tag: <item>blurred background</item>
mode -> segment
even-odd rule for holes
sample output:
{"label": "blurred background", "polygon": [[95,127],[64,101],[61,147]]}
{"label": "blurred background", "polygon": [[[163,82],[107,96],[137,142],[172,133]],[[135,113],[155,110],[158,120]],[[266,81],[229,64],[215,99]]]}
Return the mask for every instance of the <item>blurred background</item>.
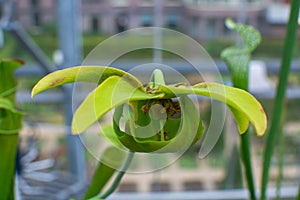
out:
{"label": "blurred background", "polygon": [[[15,73],[20,82],[17,97],[19,107],[25,112],[23,129],[20,143],[22,172],[20,176],[20,196],[24,199],[57,199],[80,198],[84,193],[98,161],[90,153],[86,151],[79,137],[70,135],[70,126],[72,115],[72,86],[54,89],[38,95],[33,101],[30,97],[30,92],[35,83],[44,75],[54,70],[81,64],[83,60],[97,45],[111,36],[121,32],[141,27],[162,27],[182,32],[201,44],[215,62],[225,83],[230,85],[230,75],[226,66],[220,59],[222,49],[240,42],[236,34],[224,25],[225,19],[229,17],[238,22],[249,24],[258,29],[262,35],[262,42],[253,54],[253,60],[250,64],[250,92],[256,96],[263,105],[270,119],[285,33],[289,12],[290,0],[80,0],[0,0],[0,58],[20,58],[27,64]],[[141,174],[126,174],[118,189],[119,194],[111,199],[134,199],[134,195],[141,195],[136,199],[147,199],[143,194],[153,192],[175,192],[179,199],[206,199],[205,195],[212,195],[212,199],[246,199],[247,193],[243,188],[245,184],[237,151],[238,135],[234,121],[229,111],[223,132],[212,152],[205,159],[198,159],[198,153],[201,143],[194,145],[182,157],[169,167],[158,172]],[[291,199],[296,193],[300,175],[300,64],[299,59],[300,47],[297,43],[288,86],[285,115],[284,132],[285,138],[280,138],[285,145],[284,149],[276,147],[273,159],[269,186],[274,189],[278,176],[282,176],[282,199]],[[162,51],[158,53],[152,49],[140,49],[118,57],[113,65],[125,70],[129,70],[137,65],[155,60],[165,64],[170,63],[193,84],[204,79],[195,75],[179,57],[171,52]],[[264,138],[257,138],[252,130],[252,151],[256,185],[259,186],[264,144]],[[183,48],[181,41],[158,34],[151,39],[160,46],[165,42],[177,48]],[[207,125],[210,119],[210,102],[204,99],[200,104],[203,121]],[[219,77],[209,71],[203,75],[209,80],[220,81]],[[146,164],[151,165],[156,162],[149,160],[141,163],[134,163],[136,169]],[[84,134],[84,141],[94,141],[95,134]],[[279,173],[278,167],[283,154],[283,174]],[[137,42],[137,38],[129,38],[128,44]],[[105,49],[108,54],[114,54],[114,49]],[[147,197],[151,199],[167,198],[162,196]],[[101,65],[101,58],[97,64]],[[275,194],[274,190],[270,193]]]}

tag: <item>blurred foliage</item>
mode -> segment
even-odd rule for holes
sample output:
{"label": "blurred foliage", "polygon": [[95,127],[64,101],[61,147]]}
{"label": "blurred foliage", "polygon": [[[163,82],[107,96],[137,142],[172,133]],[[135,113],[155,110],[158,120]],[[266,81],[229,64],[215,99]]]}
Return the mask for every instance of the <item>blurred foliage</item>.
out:
{"label": "blurred foliage", "polygon": [[18,77],[19,84],[18,86],[18,90],[27,90],[33,88],[33,87],[37,82],[40,78],[41,77]]}
{"label": "blurred foliage", "polygon": [[197,155],[192,154],[189,152],[186,153],[182,156],[180,157],[179,161],[179,165],[181,168],[190,169],[195,169],[199,167],[198,165],[199,163],[197,157]]}
{"label": "blurred foliage", "polygon": [[[55,50],[58,49],[58,40],[56,31],[55,22],[47,24],[43,27],[39,29],[35,29],[30,32],[33,39],[44,51],[49,58],[52,58],[52,55]],[[262,42],[258,48],[254,51],[253,56],[255,58],[264,58],[268,57],[272,58],[277,57],[281,57],[283,44],[283,39],[275,38],[263,38]],[[0,49],[0,53],[1,57],[17,57],[27,61],[33,60],[20,45],[16,42],[12,36],[5,32],[5,46]],[[208,40],[202,41],[198,41],[206,50],[211,56],[215,58],[219,58],[221,51],[234,43],[234,39],[229,37],[224,39],[216,38]],[[83,51],[84,57],[94,48],[100,43],[110,37],[107,35],[101,35],[93,33],[88,33],[83,35]],[[127,58],[134,58],[138,57],[142,59],[147,58],[152,55],[152,50],[148,49],[150,50],[140,50],[130,54]],[[167,42],[174,44],[174,48],[179,48],[182,44],[177,40],[173,38],[166,38]],[[296,48],[295,55],[300,55],[300,44],[297,44]],[[165,52],[163,55],[164,58],[172,58],[174,55]],[[133,38],[134,41],[128,41],[129,43],[133,42],[137,42],[138,38]]]}
{"label": "blurred foliage", "polygon": [[[299,121],[300,119],[300,114],[299,112],[300,108],[299,99],[290,99],[286,101],[286,121]],[[261,99],[260,102],[264,108],[268,116],[272,113],[273,109],[273,100],[267,99]]]}
{"label": "blurred foliage", "polygon": [[4,36],[5,40],[4,47],[0,47],[0,58],[17,58],[26,61],[31,59],[29,55],[25,53],[25,50],[19,46],[21,45],[17,43],[17,42],[11,35],[6,32],[4,32]]}
{"label": "blurred foliage", "polygon": [[23,119],[26,121],[38,123],[41,122],[51,123],[58,124],[63,124],[64,122],[64,117],[63,110],[64,112],[63,105],[61,104],[47,104],[47,106],[44,105],[46,104],[39,104],[32,102],[34,103],[23,103],[22,106],[22,110],[23,110],[25,114],[24,113]]}
{"label": "blurred foliage", "polygon": [[[252,55],[255,59],[274,58],[280,58],[283,52],[283,39],[275,38],[263,38],[260,45],[257,48],[253,53]],[[214,39],[207,41],[200,41],[200,42],[212,57],[217,58],[218,58],[222,50],[229,46],[233,44],[235,42],[231,39],[223,39],[225,38],[220,39],[216,38],[218,39]],[[300,51],[300,47],[299,43],[296,47],[295,53],[293,54],[298,55],[299,55]]]}

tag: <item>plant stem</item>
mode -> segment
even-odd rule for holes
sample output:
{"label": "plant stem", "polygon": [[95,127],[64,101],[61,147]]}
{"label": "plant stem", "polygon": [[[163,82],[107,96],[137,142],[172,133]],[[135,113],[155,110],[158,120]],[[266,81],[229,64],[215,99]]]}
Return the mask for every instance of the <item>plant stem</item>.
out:
{"label": "plant stem", "polygon": [[300,200],[300,184],[299,182],[298,190],[298,194],[296,200]]}
{"label": "plant stem", "polygon": [[252,165],[251,158],[250,145],[249,132],[248,130],[243,134],[241,136],[241,156],[245,170],[246,179],[251,200],[256,200],[255,187],[253,176]]}
{"label": "plant stem", "polygon": [[278,163],[278,176],[276,186],[276,199],[279,200],[280,200],[280,189],[282,181],[283,175],[284,152],[284,135],[282,131],[282,124],[280,128],[279,139],[279,146]]}
{"label": "plant stem", "polygon": [[[250,195],[250,199],[252,200],[256,200],[256,196],[254,180],[253,175],[251,158],[250,143],[249,135],[249,131],[248,130],[243,134],[241,136],[241,147],[240,154],[241,152],[241,157],[245,171],[246,178],[248,189]],[[248,90],[248,84],[245,84],[247,85],[243,88],[240,89]],[[248,83],[248,77],[246,80],[247,80]]]}
{"label": "plant stem", "polygon": [[261,186],[261,200],[266,200],[266,190],[268,182],[270,165],[276,139],[277,134],[279,133],[281,117],[283,108],[283,106],[287,84],[291,63],[292,57],[294,50],[296,36],[298,25],[298,17],[300,2],[300,0],[292,0],[291,5],[291,9],[285,40],[281,64],[279,82],[277,89],[272,118],[271,125],[269,133],[267,137],[267,142],[263,159],[264,164],[263,165],[262,179]]}
{"label": "plant stem", "polygon": [[[14,185],[16,161],[18,142],[19,133],[18,132],[22,125],[21,120],[21,115],[5,110],[1,109],[0,122],[0,184],[0,199],[11,200],[15,199],[14,194]],[[0,91],[1,97],[5,98],[15,105],[15,97],[17,82],[13,75],[15,70],[20,66],[20,63],[13,61],[2,61],[0,58]]]}
{"label": "plant stem", "polygon": [[[241,142],[240,147],[240,154],[243,165],[245,172],[247,185],[251,200],[256,200],[256,196],[254,180],[253,175],[251,158],[250,143],[249,135],[249,131],[248,130],[239,137],[241,137],[240,142]],[[233,86],[247,91],[248,89],[248,72],[245,76],[244,80],[236,81]]]}
{"label": "plant stem", "polygon": [[95,197],[90,199],[93,200],[98,200],[107,198],[110,195],[115,191],[119,184],[122,178],[126,172],[133,158],[134,154],[135,153],[130,151],[127,156],[125,161],[124,164],[121,169],[116,176],[112,184],[105,193],[98,195]]}
{"label": "plant stem", "polygon": [[[126,154],[125,152],[113,146],[111,146],[106,148],[101,156],[100,160],[97,167],[95,171],[89,187],[83,199],[85,200],[95,196],[99,194],[114,174],[119,167],[121,167],[124,162]],[[109,164],[105,161],[109,159]]]}
{"label": "plant stem", "polygon": [[[251,158],[250,143],[249,135],[249,131],[247,130],[245,133],[240,136],[241,138],[240,153],[242,161],[245,171],[246,178],[248,189],[250,195],[250,199],[252,200],[256,200],[256,196],[254,180],[253,175]],[[244,79],[240,79],[239,81],[234,81],[234,86],[244,90],[247,91],[248,91],[248,74],[249,74],[248,70],[246,71]]]}

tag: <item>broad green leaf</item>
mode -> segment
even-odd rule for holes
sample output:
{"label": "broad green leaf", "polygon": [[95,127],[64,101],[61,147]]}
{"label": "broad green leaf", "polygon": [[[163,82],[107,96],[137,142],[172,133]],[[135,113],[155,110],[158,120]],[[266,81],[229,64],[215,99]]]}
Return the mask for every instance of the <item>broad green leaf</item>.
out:
{"label": "broad green leaf", "polygon": [[248,130],[249,122],[248,117],[243,113],[231,106],[229,106],[232,113],[237,123],[238,129],[239,132],[242,133],[246,132],[247,128]]}
{"label": "broad green leaf", "polygon": [[[169,121],[170,124],[173,120],[168,120],[168,122],[167,122],[166,118],[167,118],[165,114],[160,114],[160,119],[155,118],[151,112],[151,111],[148,112],[150,121],[147,125],[142,126],[138,125],[135,121],[136,117],[135,118],[135,113],[129,111],[131,115],[130,116],[128,119],[131,123],[128,123],[128,130],[132,136],[136,137],[137,138],[141,138],[143,141],[143,138],[147,138],[146,140],[151,137],[154,136],[153,139],[156,140],[157,140],[161,137],[156,137],[158,136],[157,134],[161,129],[164,123],[165,127],[166,125]],[[171,127],[174,128],[175,128],[175,132],[177,132],[178,126],[176,127],[175,125]],[[158,106],[158,104],[154,105],[153,104],[152,108]],[[123,112],[124,113],[127,111]]]}
{"label": "broad green leaf", "polygon": [[45,90],[65,84],[69,83],[80,82],[89,82],[96,83],[100,84],[108,78],[112,76],[117,76],[122,77],[134,86],[140,88],[142,91],[143,89],[142,83],[132,75],[124,71],[117,69],[109,67],[103,66],[79,66],[70,68],[67,69],[59,70],[49,74],[41,79],[34,87],[32,90],[32,97],[41,92]]}
{"label": "broad green leaf", "polygon": [[158,91],[166,93],[169,98],[177,95],[181,95],[194,94],[211,97],[215,99],[219,100],[227,104],[232,111],[237,121],[240,133],[242,133],[245,131],[245,127],[248,121],[252,123],[256,130],[257,136],[262,136],[266,130],[267,122],[266,116],[263,108],[259,102],[249,93],[243,90],[215,83],[202,83],[195,85],[191,88],[182,87],[164,86],[160,86]]}
{"label": "broad green leaf", "polygon": [[151,121],[149,114],[150,113],[145,113],[142,108],[147,104],[148,100],[143,100],[145,101],[132,101],[130,102],[130,106],[133,110],[134,111],[135,121],[136,125],[143,126],[144,126],[148,125]]}
{"label": "broad green leaf", "polygon": [[0,96],[0,109],[4,109],[14,113],[19,113],[20,115],[20,111],[16,110],[12,102],[5,98],[1,98]]}
{"label": "broad green leaf", "polygon": [[[170,119],[164,124],[164,128],[167,132],[167,136],[171,139],[163,141],[159,140],[159,136],[155,134],[151,137],[145,138],[138,137],[134,137],[131,133],[137,135],[133,130],[132,132],[132,126],[125,132],[121,131],[119,127],[119,121],[122,116],[123,112],[123,107],[118,107],[115,112],[114,117],[114,127],[115,131],[123,145],[132,151],[139,152],[150,152],[161,153],[176,152],[185,150],[198,140],[202,135],[204,129],[198,111],[195,107],[192,101],[186,96],[181,96],[179,100],[181,108],[181,118],[177,119]],[[130,120],[132,121],[128,123],[133,123],[134,120]],[[139,133],[138,135],[142,135],[144,133]]]}
{"label": "broad green leaf", "polygon": [[123,151],[119,149],[112,146],[111,146],[107,148],[106,148],[101,157],[96,170],[91,181],[91,183],[85,195],[84,199],[89,199],[97,195],[101,192],[103,188],[108,182],[116,171],[120,168],[125,159],[126,155],[125,151]]}
{"label": "broad green leaf", "polygon": [[165,147],[161,150],[158,152],[173,152],[185,150],[200,139],[203,135],[204,129],[200,115],[198,110],[190,99],[186,96],[183,96],[179,98],[179,99],[181,110],[181,122],[178,134],[171,140],[170,144]]}
{"label": "broad green leaf", "polygon": [[201,83],[192,87],[196,88],[195,93],[206,96],[210,96],[224,102],[228,105],[234,116],[238,125],[240,133],[244,133],[247,129],[246,127],[249,121],[254,127],[258,136],[262,136],[267,128],[267,120],[266,115],[263,108],[259,102],[249,93],[241,89],[236,88],[222,85],[214,83],[207,83],[207,88],[205,83]]}
{"label": "broad green leaf", "polygon": [[113,126],[109,125],[106,125],[102,127],[102,129],[99,134],[100,134],[100,137],[102,137],[109,142],[114,146],[120,149],[126,149],[123,145],[119,140],[116,134],[115,134]]}
{"label": "broad green leaf", "polygon": [[86,97],[86,98],[76,111],[73,118],[72,127],[73,133],[77,134],[82,132],[99,119],[106,113],[115,107],[121,105],[130,101],[144,100],[149,99],[159,98],[163,96],[163,94],[155,94],[157,95],[147,93],[143,90],[141,90],[128,82],[127,79],[117,76],[112,76],[107,79]]}

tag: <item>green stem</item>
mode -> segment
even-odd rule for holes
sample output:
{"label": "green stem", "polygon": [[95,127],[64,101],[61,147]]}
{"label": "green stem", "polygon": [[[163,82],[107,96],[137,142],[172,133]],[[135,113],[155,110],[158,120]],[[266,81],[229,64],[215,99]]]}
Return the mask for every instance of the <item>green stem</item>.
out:
{"label": "green stem", "polygon": [[110,195],[115,191],[119,184],[122,178],[126,172],[133,158],[134,154],[135,153],[130,151],[127,156],[125,161],[124,164],[121,169],[116,176],[112,184],[105,193],[98,195],[97,196],[90,199],[91,200],[99,200],[107,198]]}
{"label": "green stem", "polygon": [[243,134],[241,136],[241,157],[243,162],[243,166],[244,166],[247,184],[250,195],[250,199],[252,200],[256,200],[255,187],[253,176],[252,165],[251,159],[250,144],[249,136],[249,132],[248,130]]}
{"label": "green stem", "polygon": [[[14,200],[14,188],[15,168],[15,164],[17,151],[18,141],[18,132],[22,125],[21,120],[21,115],[10,111],[1,109],[0,122],[0,185],[0,199],[10,200]],[[22,64],[14,61],[2,61],[0,58],[0,91],[1,97],[5,98],[15,105],[15,89],[17,86],[17,82],[13,75],[14,71]]]}
{"label": "green stem", "polygon": [[279,200],[280,200],[280,189],[283,177],[283,171],[284,149],[284,135],[282,131],[282,125],[280,128],[281,130],[279,134],[279,147],[278,162],[278,176],[276,186],[276,199]]}
{"label": "green stem", "polygon": [[279,200],[280,200],[280,188],[282,183],[283,175],[284,156],[285,138],[283,132],[283,124],[284,120],[286,117],[286,113],[283,109],[283,112],[280,123],[279,131],[278,136],[279,134],[279,143],[278,162],[278,176],[276,184],[276,199]]}
{"label": "green stem", "polygon": [[264,162],[263,167],[261,187],[261,200],[266,200],[266,189],[268,184],[269,174],[270,165],[276,139],[276,137],[279,133],[281,117],[282,113],[285,96],[286,89],[287,85],[288,77],[290,70],[291,63],[292,57],[294,51],[296,36],[298,25],[298,17],[300,2],[300,0],[292,0],[291,5],[291,9],[285,40],[281,65],[279,75],[280,75],[279,79],[279,83],[277,89],[272,118],[270,130],[268,135],[267,140],[263,161]]}
{"label": "green stem", "polygon": [[300,200],[300,184],[299,182],[298,190],[298,194],[296,200]]}
{"label": "green stem", "polygon": [[[241,136],[241,150],[240,152],[243,164],[245,171],[246,178],[248,189],[250,195],[250,199],[252,200],[256,200],[256,196],[254,180],[253,175],[252,165],[251,156],[250,145],[249,132],[248,130],[243,134]],[[245,87],[246,91],[248,89],[248,85],[246,89]]]}
{"label": "green stem", "polygon": [[[256,200],[256,196],[254,180],[253,175],[252,165],[251,156],[250,145],[251,143],[249,137],[249,132],[248,130],[243,134],[241,136],[240,154],[245,172],[247,185],[251,200]],[[240,81],[234,81],[234,86],[244,90],[248,91],[248,73],[247,71],[244,78],[239,80]]]}
{"label": "green stem", "polygon": [[94,174],[89,187],[83,199],[85,199],[83,200],[89,199],[99,194],[114,174],[119,167],[121,167],[124,162],[126,154],[125,152],[113,146],[110,146],[106,148],[101,156],[100,160]]}

